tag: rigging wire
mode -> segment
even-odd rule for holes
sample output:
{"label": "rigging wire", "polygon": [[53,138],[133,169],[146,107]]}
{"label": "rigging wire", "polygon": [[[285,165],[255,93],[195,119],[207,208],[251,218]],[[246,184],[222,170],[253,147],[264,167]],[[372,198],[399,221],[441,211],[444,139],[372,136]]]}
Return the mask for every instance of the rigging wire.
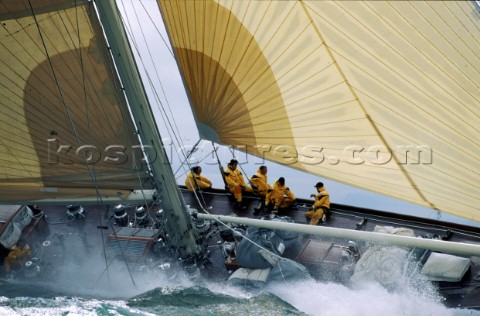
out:
{"label": "rigging wire", "polygon": [[[124,18],[121,13],[118,17],[120,17],[125,29],[129,36],[130,41],[133,45],[136,51],[139,62],[143,67],[144,73],[145,73],[152,90],[154,93],[157,104],[161,104],[160,99],[156,90],[154,86],[151,78],[143,60],[142,56],[139,51],[138,45],[132,32],[131,33],[132,28],[128,16],[126,17],[127,21],[126,22]],[[171,136],[173,131],[173,133],[178,143],[180,143],[177,134],[172,130],[174,130],[170,120],[167,119],[166,121],[171,128],[172,132],[168,131]],[[150,49],[145,37],[142,26],[139,22],[144,41],[146,42],[147,49],[150,53]],[[170,192],[171,189],[167,187],[166,190],[166,195],[172,195],[176,192]],[[164,178],[163,180],[163,175],[157,175],[158,177],[162,177],[162,181],[166,182]],[[164,111],[166,116],[166,112],[162,105],[160,109]],[[175,238],[180,238],[180,237],[175,234]],[[123,1],[122,3],[124,10],[125,8]],[[153,59],[151,53],[149,58]],[[175,251],[179,252],[179,249],[175,249]],[[181,192],[177,191],[177,195]],[[154,66],[156,67],[155,63],[153,62]],[[137,15],[137,20],[139,20],[138,17]],[[181,153],[185,156],[183,152]]]}
{"label": "rigging wire", "polygon": [[[142,195],[144,200],[144,204],[147,209],[147,214],[151,211],[155,203],[150,204],[147,202],[145,194],[142,179],[141,181],[140,169],[138,165],[137,159],[133,159],[134,166],[137,176],[141,190]],[[122,256],[124,259],[126,266],[128,270],[133,284],[136,286],[135,282],[132,276],[130,266],[125,258],[125,254],[120,244],[115,230],[112,225],[111,225],[115,238],[121,251]],[[122,121],[126,130],[128,130],[126,123],[126,115],[124,111],[120,111],[123,119]],[[122,84],[122,88],[117,90],[119,91],[123,91],[123,95],[127,103],[129,98],[126,97],[126,93],[125,89]],[[137,136],[138,140],[142,145],[142,149],[149,164],[150,162],[144,150],[144,147],[141,139]],[[128,136],[127,139],[131,148],[133,148],[131,139]],[[114,65],[114,61],[111,50],[109,55]],[[134,232],[131,232],[130,237],[133,236]],[[117,11],[120,17],[121,17],[120,11]],[[115,93],[118,97],[116,89]],[[133,114],[129,113],[130,117]],[[108,270],[108,264],[106,268]]]}
{"label": "rigging wire", "polygon": [[[84,103],[87,121],[88,136],[91,144],[93,144],[92,133],[90,122],[90,115],[88,99],[87,95],[86,80],[85,68],[82,51],[81,38],[80,28],[79,24],[78,11],[77,0],[74,1],[75,11],[75,15],[77,31],[78,45],[78,49],[81,68],[82,78],[82,84],[84,95]],[[101,235],[103,255],[104,263],[105,261],[107,275],[107,279],[110,280],[110,274],[108,269],[107,258],[107,253],[105,245],[105,241],[103,232],[99,229],[99,234]],[[104,205],[101,197],[97,195],[97,201],[100,205]],[[92,165],[93,173],[96,178],[95,164]],[[99,212],[99,224],[102,225],[102,218]],[[108,210],[108,206],[104,206],[106,210]]]}
{"label": "rigging wire", "polygon": [[[186,162],[181,162],[181,164],[175,172],[175,176],[177,180],[184,176],[188,173],[189,170],[183,170],[183,172],[182,173],[178,175],[178,171],[179,173],[180,169],[183,169],[183,164],[186,164]],[[198,165],[206,159],[210,157],[208,156],[214,152],[214,150],[212,150],[201,159],[197,161],[196,159],[196,165]]]}
{"label": "rigging wire", "polygon": [[[79,146],[81,145],[80,137],[79,136],[72,117],[70,108],[67,104],[65,99],[57,77],[56,72],[49,54],[43,35],[34,10],[30,0],[28,0],[31,12],[35,22],[47,59],[59,94],[61,102],[64,107],[66,113],[73,132]],[[97,196],[101,198],[98,184],[94,175],[93,175],[88,162],[85,151],[82,148],[82,155],[91,178],[95,188]]]}
{"label": "rigging wire", "polygon": [[167,42],[164,38],[161,32],[158,28],[157,26],[150,15],[149,12],[144,5],[142,1],[140,1],[140,3],[142,6],[145,12],[149,18],[156,30],[162,41],[167,49],[170,53],[173,58],[174,56],[174,54]]}
{"label": "rigging wire", "polygon": [[[118,247],[121,253],[121,255],[124,261],[128,272],[132,283],[136,288],[137,286],[133,277],[133,275],[130,266],[127,261],[125,253],[119,239],[116,234],[115,228],[114,228],[112,223],[110,223],[111,228],[114,233],[116,243],[118,244]],[[105,270],[107,270],[107,274],[108,272],[108,268],[110,265],[114,260],[114,258],[113,257],[110,263],[106,265]],[[99,281],[103,274],[103,271],[102,273],[97,280],[93,286]],[[127,244],[126,248],[128,246],[128,242],[131,240],[129,238]]]}
{"label": "rigging wire", "polygon": [[[139,48],[132,30],[133,28],[130,22],[130,20],[127,13],[125,19],[119,10],[118,12],[125,30],[128,34],[130,41],[133,45],[136,51],[137,55],[140,60],[140,63],[143,67],[144,72],[147,76],[148,81],[152,90],[154,93],[157,106],[162,114],[162,118],[164,114],[167,119],[163,119],[171,126],[173,132],[173,128],[169,120],[165,110],[162,105],[163,113],[162,113],[158,104],[162,104],[161,103],[160,99],[155,89],[154,85],[148,72],[140,52]],[[150,59],[156,70],[156,65],[151,54],[149,46],[144,34],[141,22],[139,23],[140,29],[150,57]],[[166,98],[166,94],[164,90],[160,80],[158,77],[158,72],[157,73],[157,77],[168,104],[169,108],[168,99]],[[134,4],[132,4],[137,21],[140,21],[136,12]],[[126,8],[122,0],[121,2],[124,12],[127,12]],[[177,135],[174,132],[175,138],[179,143]],[[171,137],[171,134],[169,130],[168,131]],[[175,121],[174,123],[175,127],[176,125]],[[170,108],[170,113],[172,113],[171,110]]]}
{"label": "rigging wire", "polygon": [[[186,159],[187,161],[193,153],[197,151],[198,148],[197,147],[198,145],[201,141],[200,137],[199,139],[188,153],[186,157],[185,156],[185,161],[182,162],[181,163],[180,167],[174,172],[174,176],[178,179],[176,176],[179,170],[181,169],[183,164],[186,163]],[[185,174],[184,172],[183,176]]]}
{"label": "rigging wire", "polygon": [[[36,17],[36,14],[31,3],[31,0],[29,0],[29,4],[31,12],[38,30],[39,34],[51,71],[61,100],[66,112],[69,121],[73,132],[77,141],[78,145],[81,146],[81,141],[74,122],[73,121],[71,110],[67,104],[60,86],[55,69],[52,62],[39,24]],[[91,178],[96,190],[97,198],[102,205],[103,203],[100,193],[98,184],[94,169],[91,169],[87,159],[85,151],[82,148],[82,155]],[[85,79],[84,72],[83,61],[81,57],[82,64],[82,76],[83,84]],[[127,267],[133,284],[135,285],[133,278],[127,263]],[[86,90],[84,85],[84,95],[86,95]],[[78,15],[77,17],[77,28],[78,26]],[[103,233],[102,235],[102,241],[103,239]],[[75,2],[76,10],[77,7]]]}
{"label": "rigging wire", "polygon": [[[126,92],[118,72],[112,53],[110,46],[109,47],[109,56],[113,66],[116,68],[112,70],[112,75],[118,78],[120,82],[120,86],[116,89],[114,89],[115,96],[119,99],[124,100],[128,104],[129,102],[127,97]],[[140,188],[144,202],[144,205],[148,205],[144,190],[143,182],[140,173],[141,167],[138,163],[137,159],[133,158],[133,167],[136,172],[137,177]],[[130,111],[125,112],[121,106],[119,106],[121,117],[122,115],[122,122],[126,131],[129,131],[127,124],[127,118],[131,120],[136,129],[136,125],[134,119],[132,119],[133,115]],[[148,157],[144,149],[144,145],[138,133],[136,133],[136,138],[139,142],[141,146],[142,152],[146,157]],[[127,141],[131,149],[133,149],[133,145],[132,140],[127,136]],[[116,5],[118,15],[122,17]],[[109,46],[108,40],[105,35],[106,42]],[[118,92],[118,91],[122,91],[121,97]],[[96,10],[97,14],[98,16],[98,10]],[[116,85],[116,82],[113,83]],[[133,156],[133,150],[132,151]]]}
{"label": "rigging wire", "polygon": [[[126,24],[124,21],[125,28],[129,33],[129,35],[135,47],[137,55],[140,60],[149,81],[151,88],[154,93],[157,107],[164,118],[165,123],[169,125],[171,129],[173,134],[179,145],[182,145],[178,138],[177,133],[180,133],[179,129],[172,112],[171,107],[159,76],[159,72],[157,69],[157,65],[151,53],[151,50],[147,40],[141,23],[139,23],[139,26],[142,37],[146,47],[147,47],[146,51],[148,52],[150,61],[152,63],[155,74],[159,83],[160,87],[165,99],[170,116],[170,118],[167,114],[167,112],[160,99],[154,85],[146,66],[140,53],[140,50],[134,35],[133,34],[133,28],[130,22],[128,15],[125,16]],[[141,21],[140,20],[134,6],[132,3],[132,7],[137,21]],[[121,1],[124,11],[126,11],[123,1]],[[170,137],[172,136],[169,130]],[[173,124],[169,121],[173,121]]]}
{"label": "rigging wire", "polygon": [[[174,122],[174,126],[176,127],[177,133],[173,130],[172,122],[170,121],[156,90],[148,71],[142,58],[137,44],[133,35],[132,28],[127,15],[126,17],[128,26],[124,23],[126,29],[136,50],[137,55],[143,67],[148,80],[154,94],[157,105],[163,118],[173,131],[168,130],[167,131],[171,136],[172,132],[177,143],[177,144],[181,145],[182,143],[178,137],[178,125]],[[260,248],[270,253],[276,257],[283,258],[274,253],[251,240],[247,236],[242,237],[254,244]],[[160,78],[158,76],[158,71],[155,64],[152,60],[157,77],[158,81],[159,81],[166,100],[171,114],[171,109],[165,92],[163,89]],[[200,206],[205,213],[210,214],[203,205],[200,200],[199,195],[197,191],[193,191],[193,193]],[[139,23],[141,31],[143,37],[149,53],[151,59],[153,59],[150,52],[150,48],[146,40],[141,23]],[[224,223],[217,219],[217,222],[231,230],[234,231],[234,230],[231,226]],[[187,159],[187,155],[182,151],[185,161],[190,169],[191,167]],[[123,6],[125,11],[125,6],[123,5],[123,1],[121,1]],[[135,10],[135,14],[138,20],[138,17]],[[216,152],[215,148],[213,151]],[[185,166],[182,164],[183,168]],[[177,152],[179,156],[180,154]],[[250,183],[249,178],[248,181]],[[123,22],[123,16],[122,19]]]}
{"label": "rigging wire", "polygon": [[[140,63],[143,67],[144,72],[148,80],[151,89],[155,97],[157,107],[166,125],[170,127],[167,131],[171,138],[176,141],[178,148],[185,148],[185,147],[179,136],[180,132],[177,123],[176,123],[165,91],[158,75],[159,72],[152,56],[150,46],[147,40],[141,23],[139,23],[140,30],[151,61],[158,81],[164,96],[171,117],[170,119],[165,108],[153,83],[152,79],[140,52],[140,50],[135,37],[132,32],[133,28],[127,15],[125,19],[121,16],[123,22],[135,49]],[[185,172],[192,167],[187,161],[185,152],[182,150],[180,151],[184,161],[186,161],[188,168]],[[138,21],[140,20],[135,9],[134,8],[135,15]],[[124,11],[126,11],[123,1],[121,1]],[[176,151],[178,157],[180,158],[180,152]],[[134,7],[132,3],[133,9]]]}
{"label": "rigging wire", "polygon": [[[133,41],[136,49],[142,64],[144,66],[145,72],[147,76],[152,89],[156,97],[157,105],[160,108],[161,103],[155,88],[151,80],[151,78],[148,71],[147,71],[140,54],[139,51],[138,47],[134,39]],[[173,129],[171,122],[168,119],[165,109],[161,105],[161,109],[163,109],[163,113],[162,111],[159,111],[163,114],[162,117],[168,124],[172,129],[172,132],[169,130],[166,131],[171,135],[172,133],[174,134],[178,144],[181,145],[181,141],[178,138],[177,133],[174,132]],[[183,167],[185,171],[184,170],[184,174],[188,173],[191,168],[191,166],[188,161],[188,159],[182,150],[182,152],[184,156],[184,159],[189,167],[186,171],[184,164],[181,165],[179,169]],[[203,205],[200,201],[200,199],[197,192],[193,191],[195,192],[193,192],[197,200],[204,210]],[[162,85],[161,84],[162,90],[164,94],[171,113],[171,109],[169,103],[168,104],[168,99]],[[145,38],[142,27],[142,34],[149,52],[150,53],[150,51],[148,43]],[[152,61],[153,64],[156,71],[157,77],[159,82],[161,82],[159,77],[158,76],[158,71],[156,70],[156,66],[154,62]],[[178,132],[178,127],[176,123],[174,121],[174,124]],[[131,26],[129,22],[130,29],[131,31]],[[133,35],[129,35],[132,37],[133,39]],[[151,55],[151,53],[150,56],[152,59]]]}
{"label": "rigging wire", "polygon": [[[280,260],[284,259],[286,259],[281,256],[277,254],[257,243],[249,238],[245,235],[242,235],[242,238],[246,239],[249,242],[263,250]],[[227,223],[224,222],[219,219],[215,218],[214,220],[215,222],[231,231],[233,233],[237,231],[232,227],[232,226]],[[198,195],[196,191],[193,191],[194,195],[197,200],[197,201],[205,214],[214,216],[214,214],[212,214],[205,209],[201,203]]]}
{"label": "rigging wire", "polygon": [[[177,129],[176,130],[178,134],[179,132],[178,126],[175,120],[175,116],[174,116],[163,85],[158,74],[157,66],[150,50],[151,49],[147,49],[148,54],[150,58],[150,61],[153,65],[153,69],[155,69],[155,74],[161,90],[165,99],[165,103],[167,104],[167,108],[170,114],[170,117],[173,122],[173,126]],[[143,40],[148,48],[148,42],[145,36],[145,31],[144,33],[142,25],[143,24],[139,23],[140,30],[142,34]],[[175,57],[160,32],[159,34],[165,46],[174,58]],[[145,7],[141,1],[140,3],[146,12],[146,13],[150,18],[155,28],[159,32],[156,24],[154,23]],[[140,21],[137,12],[134,5],[132,5],[133,10],[138,21]],[[127,21],[129,24],[131,33],[131,37],[134,38],[132,28],[127,15]],[[167,115],[165,109],[163,109],[166,117]],[[160,98],[158,98],[158,102],[161,104]],[[141,58],[140,54],[137,55]],[[138,46],[135,47],[138,49]],[[123,0],[122,3],[123,6]],[[152,85],[153,88],[153,82]],[[135,44],[136,46],[136,41]],[[158,103],[157,106],[158,108]]]}

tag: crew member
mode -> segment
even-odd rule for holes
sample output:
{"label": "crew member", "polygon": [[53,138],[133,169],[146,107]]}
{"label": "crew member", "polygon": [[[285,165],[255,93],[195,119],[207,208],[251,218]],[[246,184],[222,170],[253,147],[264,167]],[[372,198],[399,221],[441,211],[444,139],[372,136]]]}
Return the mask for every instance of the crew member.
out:
{"label": "crew member", "polygon": [[231,159],[230,163],[228,163],[227,167],[224,171],[225,180],[230,191],[234,195],[236,202],[235,208],[240,209],[246,209],[246,207],[242,204],[243,192],[253,192],[252,187],[246,185],[245,181],[241,172],[237,167],[239,162],[235,159]]}
{"label": "crew member", "polygon": [[30,248],[28,244],[21,239],[17,244],[13,246],[7,257],[4,260],[4,268],[6,273],[10,272],[12,268],[20,268],[26,261],[30,260],[31,256],[31,252]]}
{"label": "crew member", "polygon": [[186,181],[185,179],[185,184],[188,190],[191,191],[197,190],[199,187],[201,190],[210,189],[212,186],[212,182],[208,179],[205,177],[201,175],[202,169],[200,166],[194,166],[191,170],[191,171],[187,176]]}
{"label": "crew member", "polygon": [[266,198],[266,204],[267,208],[273,205],[273,209],[272,213],[278,213],[279,208],[285,209],[291,207],[294,202],[295,202],[296,198],[292,191],[285,185],[285,179],[281,176],[275,183],[273,187],[273,191]]}
{"label": "crew member", "polygon": [[251,185],[255,187],[260,198],[260,202],[258,206],[253,213],[257,214],[265,205],[266,201],[266,197],[273,191],[273,187],[268,184],[267,175],[268,170],[266,166],[260,166],[256,174],[253,175],[250,180]]}
{"label": "crew member", "polygon": [[317,190],[317,194],[313,195],[315,197],[315,201],[311,209],[306,212],[305,216],[311,220],[310,223],[312,225],[317,225],[321,219],[323,223],[327,220],[327,216],[330,212],[330,203],[329,194],[326,190],[322,182],[318,182],[315,186],[316,190]]}

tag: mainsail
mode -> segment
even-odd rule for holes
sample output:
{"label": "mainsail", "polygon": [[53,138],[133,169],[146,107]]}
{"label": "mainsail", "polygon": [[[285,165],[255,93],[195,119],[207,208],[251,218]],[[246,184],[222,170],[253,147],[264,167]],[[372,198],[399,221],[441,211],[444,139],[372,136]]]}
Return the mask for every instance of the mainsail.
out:
{"label": "mainsail", "polygon": [[143,85],[140,78],[115,0],[88,1],[54,0],[13,0],[0,2],[1,37],[0,46],[0,59],[2,70],[0,76],[0,140],[0,203],[56,202],[77,203],[89,198],[105,206],[105,200],[125,201],[133,190],[139,189],[139,199],[148,205],[151,201],[143,189],[154,189],[155,202],[161,203],[165,230],[171,243],[183,259],[198,252],[187,208],[176,185]]}
{"label": "mainsail", "polygon": [[480,222],[480,171],[478,167],[480,120],[480,10],[473,1],[237,1],[158,0],[201,136],[219,143],[235,146],[248,152],[310,173]]}
{"label": "mainsail", "polygon": [[92,1],[14,1],[0,2],[0,61],[2,70],[0,76],[0,201],[5,202],[68,198],[72,200],[88,197],[114,197],[125,198],[131,190],[141,188],[147,176],[139,141],[118,79]]}

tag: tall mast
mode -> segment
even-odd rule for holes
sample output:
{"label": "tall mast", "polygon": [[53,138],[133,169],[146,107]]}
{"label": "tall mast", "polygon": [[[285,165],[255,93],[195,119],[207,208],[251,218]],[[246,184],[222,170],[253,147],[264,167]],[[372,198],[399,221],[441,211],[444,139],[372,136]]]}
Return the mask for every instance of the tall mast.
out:
{"label": "tall mast", "polygon": [[158,197],[161,201],[165,216],[165,224],[169,241],[178,249],[180,257],[185,258],[198,253],[198,250],[194,233],[192,229],[191,218],[187,211],[186,205],[178,188],[155,121],[147,96],[134,60],[133,54],[124,29],[118,9],[114,0],[103,0],[95,2],[110,46],[112,55],[122,82],[140,137],[144,145],[149,146],[155,151],[156,156],[150,165],[158,192]]}

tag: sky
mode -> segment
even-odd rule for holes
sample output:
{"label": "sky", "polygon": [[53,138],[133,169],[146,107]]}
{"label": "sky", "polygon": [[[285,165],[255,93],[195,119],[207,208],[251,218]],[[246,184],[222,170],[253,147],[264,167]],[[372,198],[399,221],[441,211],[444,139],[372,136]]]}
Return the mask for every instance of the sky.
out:
{"label": "sky", "polygon": [[[122,13],[127,12],[123,19],[130,37],[133,33],[133,47],[145,85],[173,170],[179,184],[184,184],[185,175],[191,165],[201,165],[203,170],[202,174],[212,180],[214,187],[223,188],[223,182],[216,157],[212,153],[212,144],[207,141],[200,142],[197,150],[190,156],[189,165],[181,163],[186,160],[183,152],[190,150],[199,140],[198,132],[178,68],[168,43],[168,38],[155,0],[143,1],[117,0],[118,6]],[[424,207],[359,189],[328,179],[298,171],[257,157],[247,155],[237,150],[234,154],[240,165],[245,176],[250,177],[257,172],[258,166],[265,165],[269,168],[268,177],[270,185],[280,177],[284,177],[287,184],[297,197],[307,198],[315,192],[314,184],[322,180],[331,197],[331,202],[387,211],[467,224],[480,225],[467,220]],[[231,148],[220,147],[217,152],[223,169],[232,157]]]}

